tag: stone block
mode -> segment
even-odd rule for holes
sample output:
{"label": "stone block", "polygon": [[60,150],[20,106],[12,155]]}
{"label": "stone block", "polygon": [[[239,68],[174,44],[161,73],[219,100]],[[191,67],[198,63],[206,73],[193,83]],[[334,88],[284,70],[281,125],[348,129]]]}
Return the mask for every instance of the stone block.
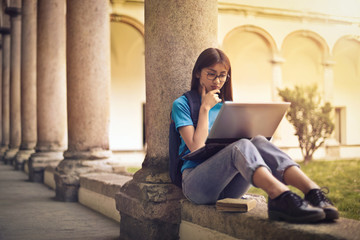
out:
{"label": "stone block", "polygon": [[87,189],[82,187],[79,188],[78,197],[79,203],[80,203],[106,216],[118,222],[120,222],[120,215],[116,208],[116,206],[115,199],[107,196]]}
{"label": "stone block", "polygon": [[107,173],[101,172],[99,173],[96,172],[92,173],[88,173],[80,175],[80,186],[78,194],[78,201],[82,204],[116,221],[120,222],[120,215],[116,207],[115,198],[115,194],[120,191],[121,186],[125,184],[125,183],[133,178],[129,176],[125,176],[113,173]]}
{"label": "stone block", "polygon": [[120,191],[121,186],[125,185],[124,184],[132,179],[132,177],[111,173],[87,173],[89,174],[84,174],[80,176],[80,184],[81,188],[85,188],[94,192],[110,197],[115,199],[115,194]]}

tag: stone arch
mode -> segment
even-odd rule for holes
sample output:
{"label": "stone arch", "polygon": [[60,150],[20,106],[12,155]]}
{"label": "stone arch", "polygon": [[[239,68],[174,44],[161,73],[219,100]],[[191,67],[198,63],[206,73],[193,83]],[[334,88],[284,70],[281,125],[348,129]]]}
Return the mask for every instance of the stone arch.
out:
{"label": "stone arch", "polygon": [[236,32],[251,32],[256,34],[260,37],[264,39],[272,53],[273,54],[275,55],[278,54],[278,49],[275,41],[273,37],[265,30],[264,29],[257,26],[251,25],[242,25],[244,26],[240,26],[233,29],[228,33],[226,35],[223,42],[224,44],[225,39],[229,38],[232,35]]}
{"label": "stone arch", "polygon": [[332,51],[334,63],[333,67],[334,81],[333,101],[335,108],[335,136],[338,141],[343,144],[359,144],[358,135],[360,128],[359,124],[360,116],[358,109],[358,105],[360,102],[360,38],[359,36],[348,35],[342,37],[337,40]]}
{"label": "stone arch", "polygon": [[289,38],[300,37],[308,38],[313,40],[318,46],[321,50],[323,54],[323,61],[327,61],[330,56],[330,51],[329,46],[325,39],[317,33],[312,31],[306,30],[299,30],[291,33],[286,36],[283,42],[283,47],[284,45],[284,44]]}
{"label": "stone arch", "polygon": [[300,30],[291,33],[284,39],[281,50],[281,54],[285,61],[282,67],[283,73],[283,83],[284,87],[291,87],[295,85],[309,85],[314,84],[318,85],[319,90],[321,93],[324,89],[324,64],[328,63],[330,59],[329,48],[327,42],[318,34],[314,32],[306,30]]}
{"label": "stone arch", "polygon": [[131,17],[124,15],[115,14],[111,14],[110,17],[110,21],[113,22],[120,22],[125,23],[131,26],[135,29],[144,37],[144,24],[139,21]]}
{"label": "stone arch", "polygon": [[250,25],[244,25],[233,29],[226,35],[223,41],[222,48],[230,58],[232,66],[232,76],[234,96],[234,101],[272,101],[272,61],[278,54],[278,50],[275,42],[272,36],[265,30],[256,26]]}
{"label": "stone arch", "polygon": [[[339,52],[336,51],[338,51],[342,48],[344,48],[340,45],[344,42],[348,43],[349,45],[347,46],[349,50],[353,49],[358,53],[358,48],[360,44],[360,36],[358,35],[347,35],[341,37],[336,41],[332,50],[332,54],[333,56]],[[353,61],[357,64],[356,67],[356,73],[359,78],[360,76],[360,65],[359,67],[360,61],[360,56],[359,54],[354,54],[354,56]]]}
{"label": "stone arch", "polygon": [[144,29],[144,25],[136,19],[123,15],[111,14],[110,20],[111,36],[111,95],[110,140],[110,147],[112,151],[121,150],[143,150],[144,146],[144,135],[143,106],[145,102],[145,58],[144,54],[145,50]]}

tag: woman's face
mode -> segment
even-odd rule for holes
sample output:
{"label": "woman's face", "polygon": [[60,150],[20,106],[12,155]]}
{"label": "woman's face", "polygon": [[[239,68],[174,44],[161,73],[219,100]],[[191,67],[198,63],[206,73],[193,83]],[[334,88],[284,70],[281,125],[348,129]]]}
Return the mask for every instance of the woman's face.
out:
{"label": "woman's face", "polygon": [[[224,64],[220,63],[217,63],[213,65],[202,69],[197,75],[197,78],[198,76],[200,82],[200,86],[201,86],[205,87],[206,91],[206,93],[213,90],[217,89],[221,89],[225,83],[228,73],[226,68]],[[215,80],[210,80],[213,79]]]}

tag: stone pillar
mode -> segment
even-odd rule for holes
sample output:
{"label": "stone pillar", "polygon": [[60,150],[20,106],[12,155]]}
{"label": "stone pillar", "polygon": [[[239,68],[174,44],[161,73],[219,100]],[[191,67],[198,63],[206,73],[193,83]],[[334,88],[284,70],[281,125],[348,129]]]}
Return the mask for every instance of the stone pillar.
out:
{"label": "stone pillar", "polygon": [[333,67],[335,63],[333,60],[327,59],[329,60],[324,61],[323,65],[324,69],[324,100],[328,102],[333,103],[334,84],[334,78]]}
{"label": "stone pillar", "polygon": [[[2,60],[3,60],[2,55],[3,48],[2,43],[3,45],[2,38],[3,40],[1,33],[1,27],[0,30],[0,87],[2,90]],[[2,127],[1,127],[3,119],[2,121],[2,91],[1,89],[0,91],[0,148],[1,149],[2,142]],[[0,2],[0,18],[2,18],[2,14],[1,12],[2,6],[2,2]],[[2,154],[0,157],[0,160],[1,158]],[[1,150],[0,151],[1,154],[1,151]]]}
{"label": "stone pillar", "polygon": [[10,15],[11,27],[11,40],[10,47],[11,45],[10,64],[10,141],[9,150],[5,154],[4,160],[7,163],[13,164],[15,156],[19,149],[21,141],[21,108],[20,110],[21,87],[20,71],[21,63],[21,0],[12,0],[9,7],[5,8],[5,12]]}
{"label": "stone pillar", "polygon": [[36,145],[37,134],[36,129],[36,48],[37,20],[36,22],[37,14],[37,0],[24,0],[22,3],[22,30],[21,34],[22,38],[21,45],[21,137],[22,135],[20,149],[15,158],[15,169],[24,169],[24,161],[27,161],[32,153],[34,153],[34,149]]}
{"label": "stone pillar", "polygon": [[2,35],[3,15],[3,3],[4,2],[0,1],[0,161],[2,158],[2,150],[1,152],[2,146],[2,125],[3,121],[2,114],[2,70],[3,52],[3,39]]}
{"label": "stone pillar", "polygon": [[285,61],[282,57],[278,56],[274,56],[272,60],[271,59],[272,67],[273,78],[272,87],[272,101],[279,101],[280,99],[279,95],[278,94],[278,89],[282,88],[282,71],[281,67],[283,62]]}
{"label": "stone pillar", "polygon": [[180,189],[171,183],[168,172],[168,133],[170,120],[169,118],[172,102],[190,87],[192,69],[199,54],[207,48],[217,46],[217,26],[218,22],[217,0],[182,1],[181,4],[177,1],[147,0],[145,4],[145,58],[146,80],[146,125],[147,153],[141,169],[134,176],[133,180],[125,184],[116,198],[117,208],[120,212],[121,217],[120,228],[120,239],[178,239],[178,233],[181,214],[179,200],[183,197]]}
{"label": "stone pillar", "polygon": [[57,167],[55,172],[56,192],[56,198],[63,201],[78,201],[79,176],[82,173],[96,171],[112,171],[112,167],[108,164],[111,153],[109,149],[110,92],[110,33],[109,10],[108,1],[88,0],[81,0],[75,1],[71,0],[67,2],[67,84],[68,118],[68,149],[64,154],[64,159]]}
{"label": "stone pillar", "polygon": [[[335,63],[336,62],[329,58],[323,62],[324,72],[324,87],[323,91],[324,101],[329,103],[333,105],[334,97],[334,76],[333,67]],[[325,150],[325,158],[328,159],[338,159],[340,156],[340,144],[336,138],[335,139],[335,134],[333,134],[328,138],[326,139],[324,144]]]}
{"label": "stone pillar", "polygon": [[32,154],[29,160],[29,180],[36,182],[43,182],[43,175],[45,167],[50,164],[56,164],[63,159],[63,151],[66,150],[66,116],[66,47],[65,0],[38,0],[37,51],[37,139],[36,152]]}
{"label": "stone pillar", "polygon": [[0,90],[1,88],[0,93],[0,161],[2,157],[1,149],[2,147],[2,121],[3,123],[2,114],[2,70],[3,52],[3,39],[2,34],[3,16],[3,3],[4,2],[0,1]]}
{"label": "stone pillar", "polygon": [[1,159],[4,160],[5,154],[8,149],[10,141],[10,38],[11,40],[10,33],[10,20],[9,16],[3,13],[3,20],[1,29],[2,39],[2,83],[1,88],[2,108],[1,112],[2,112],[1,126],[2,130],[2,141],[0,153],[1,155]]}
{"label": "stone pillar", "polygon": [[[282,64],[285,60],[281,57],[277,55],[275,55],[271,61],[272,65],[272,70],[273,76],[272,87],[271,92],[272,90],[272,101],[277,102],[282,101],[279,95],[278,94],[278,89],[280,89],[283,87],[282,84]],[[281,141],[282,131],[282,125],[279,125],[278,129],[276,131],[273,136],[272,141],[276,144]]]}

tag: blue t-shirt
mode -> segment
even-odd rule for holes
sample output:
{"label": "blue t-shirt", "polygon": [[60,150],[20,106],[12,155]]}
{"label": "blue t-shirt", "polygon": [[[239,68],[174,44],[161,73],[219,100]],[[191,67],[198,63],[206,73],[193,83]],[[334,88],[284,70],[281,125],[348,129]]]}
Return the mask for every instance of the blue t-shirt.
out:
{"label": "blue t-shirt", "polygon": [[[176,130],[179,131],[179,128],[185,126],[194,125],[192,120],[191,117],[190,107],[188,101],[188,99],[184,96],[180,97],[174,101],[172,108],[172,118],[175,123]],[[217,103],[209,112],[209,132],[219,112],[222,105],[222,103]],[[181,170],[182,171],[187,168],[193,168],[197,166],[197,165],[201,163],[201,161],[196,161],[184,160],[184,163]],[[186,146],[184,141],[180,135],[181,141],[181,143],[179,149],[179,154],[181,154]],[[186,154],[190,152],[188,149],[185,153]]]}

